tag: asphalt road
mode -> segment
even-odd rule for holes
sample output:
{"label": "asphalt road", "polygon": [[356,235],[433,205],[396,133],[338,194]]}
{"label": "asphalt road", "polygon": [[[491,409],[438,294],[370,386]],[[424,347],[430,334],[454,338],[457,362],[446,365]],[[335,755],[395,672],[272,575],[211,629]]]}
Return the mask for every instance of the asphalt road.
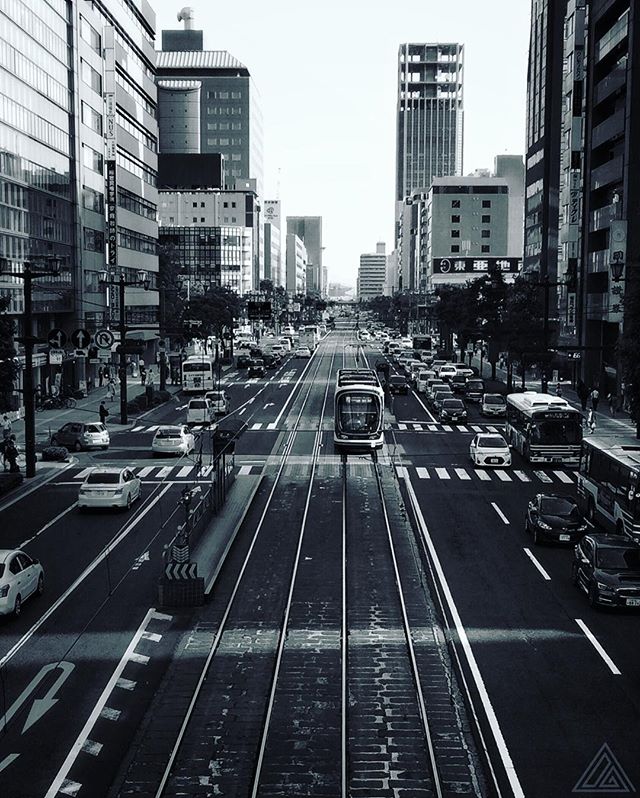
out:
{"label": "asphalt road", "polygon": [[[635,752],[640,733],[640,666],[637,651],[638,613],[594,611],[569,580],[571,549],[535,546],[524,530],[524,514],[528,500],[542,490],[576,495],[576,472],[552,467],[533,468],[514,455],[514,466],[505,470],[474,469],[467,450],[474,431],[501,425],[481,418],[475,405],[463,429],[437,424],[420,396],[395,397],[388,409],[384,467],[395,472],[418,537],[427,536],[437,557],[439,589],[448,596],[447,612],[459,625],[456,632],[462,668],[504,794],[551,798],[571,795],[602,746],[606,744],[632,784],[640,787],[640,762]],[[60,794],[97,797],[106,794],[162,681],[179,639],[193,621],[191,612],[157,610],[156,582],[161,569],[163,547],[172,539],[178,519],[180,494],[210,457],[210,442],[204,432],[196,455],[178,460],[151,458],[150,443],[157,425],[186,419],[185,398],[179,395],[125,433],[113,426],[110,451],[78,454],[78,462],[29,495],[1,510],[3,547],[21,547],[45,565],[46,593],[27,602],[19,619],[0,618],[0,795],[21,798]],[[265,378],[248,380],[242,372],[231,371],[224,379],[234,413],[249,425],[235,451],[238,480],[245,474],[272,473],[280,464],[287,435],[297,426],[288,473],[292,481],[300,477],[317,441],[328,496],[338,472],[333,452],[331,412],[316,437],[317,419],[336,368],[355,364],[356,344],[347,332],[337,330],[311,361],[290,358]],[[131,464],[143,478],[143,496],[130,512],[79,514],[75,505],[82,472],[93,464]],[[382,354],[368,344],[363,352],[373,364]],[[318,496],[313,512],[326,510]],[[411,511],[414,496],[420,513]],[[329,514],[321,522],[330,529]]]}

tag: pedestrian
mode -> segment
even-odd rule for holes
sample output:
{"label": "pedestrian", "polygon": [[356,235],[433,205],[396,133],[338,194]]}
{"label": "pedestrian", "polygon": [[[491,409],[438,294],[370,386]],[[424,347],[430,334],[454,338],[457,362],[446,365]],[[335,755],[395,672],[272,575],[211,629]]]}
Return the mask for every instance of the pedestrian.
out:
{"label": "pedestrian", "polygon": [[597,387],[594,387],[591,392],[591,402],[593,411],[596,412],[598,408],[598,406],[600,395]]}
{"label": "pedestrian", "polygon": [[608,399],[610,414],[613,418],[615,416],[617,405],[617,397],[613,391],[608,394],[607,400]]}
{"label": "pedestrian", "polygon": [[590,433],[594,433],[596,428],[596,422],[594,410],[590,408],[587,419],[587,424]]}
{"label": "pedestrian", "polygon": [[153,403],[154,381],[154,376],[153,371],[150,367],[146,375],[145,383],[146,389],[145,388],[147,402],[147,406],[151,407]]}
{"label": "pedestrian", "polygon": [[98,373],[99,387],[102,387],[103,383],[104,376],[104,372],[102,367],[101,365],[98,369]]}
{"label": "pedestrian", "polygon": [[145,365],[142,361],[140,364],[140,373],[141,385],[145,386],[146,374],[146,367]]}
{"label": "pedestrian", "polygon": [[579,378],[576,384],[576,392],[581,404],[582,410],[585,411],[587,410],[587,403],[589,392],[583,380]]}
{"label": "pedestrian", "polygon": [[562,387],[559,381],[558,382],[556,388],[556,396],[558,397],[562,397],[563,394]]}
{"label": "pedestrian", "polygon": [[5,445],[11,436],[12,432],[12,423],[8,415],[9,414],[4,413],[2,420],[2,430],[3,442]]}
{"label": "pedestrian", "polygon": [[18,454],[19,454],[15,441],[15,435],[11,435],[5,445],[3,458],[5,470],[7,462],[9,463],[9,471],[12,473],[18,473],[20,469],[17,463]]}
{"label": "pedestrian", "polygon": [[101,423],[106,425],[109,412],[104,403],[104,401],[101,401],[99,409],[99,414]]}
{"label": "pedestrian", "polygon": [[107,397],[110,401],[114,401],[115,398],[116,388],[115,380],[112,377],[107,384]]}

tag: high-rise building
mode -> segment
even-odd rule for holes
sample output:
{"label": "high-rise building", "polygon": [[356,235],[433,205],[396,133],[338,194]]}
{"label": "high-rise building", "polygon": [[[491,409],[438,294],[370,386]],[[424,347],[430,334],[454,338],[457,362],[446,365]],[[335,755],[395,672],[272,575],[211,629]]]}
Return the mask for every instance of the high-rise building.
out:
{"label": "high-rise building", "polygon": [[248,68],[225,50],[203,50],[203,31],[194,29],[193,10],[188,8],[180,12],[186,28],[162,32],[162,51],[157,53],[158,97],[158,113],[161,153],[222,153],[226,162],[226,174],[232,185],[236,179],[256,179],[259,197],[263,193],[263,136],[261,108],[257,90]]}
{"label": "high-rise building", "polygon": [[323,273],[322,256],[323,252],[322,237],[322,216],[286,216],[287,234],[296,234],[304,243],[307,254],[308,273],[312,281],[307,281],[306,291],[315,292],[325,295],[326,287],[323,283]]}
{"label": "high-rise building", "polygon": [[384,290],[386,278],[387,259],[385,249],[385,242],[378,242],[376,246],[376,253],[371,253],[361,254],[358,274],[357,287],[357,296],[359,301],[365,301],[384,294]]}
{"label": "high-rise building", "polygon": [[279,200],[269,201],[265,200],[264,205],[264,278],[272,281],[274,287],[280,286],[284,287],[286,283],[286,276],[282,267],[281,215],[281,206]]}
{"label": "high-rise building", "polygon": [[307,266],[307,252],[303,241],[295,233],[287,233],[286,240],[286,290],[292,294],[304,294],[307,290],[306,282]]}
{"label": "high-rise building", "polygon": [[428,190],[434,177],[462,174],[463,138],[463,45],[454,43],[431,43],[427,44],[407,43],[400,45],[398,55],[397,135],[396,150],[396,201],[400,203],[417,189]]}

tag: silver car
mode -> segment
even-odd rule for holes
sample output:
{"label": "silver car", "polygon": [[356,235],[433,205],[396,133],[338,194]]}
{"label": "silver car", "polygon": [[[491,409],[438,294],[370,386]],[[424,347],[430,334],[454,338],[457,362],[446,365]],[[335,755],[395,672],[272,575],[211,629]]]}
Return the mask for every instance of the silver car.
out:
{"label": "silver car", "polygon": [[44,573],[41,563],[21,550],[1,549],[0,554],[0,615],[7,615],[12,613],[16,616],[20,615],[22,603],[32,595],[41,595],[44,590]]}
{"label": "silver car", "polygon": [[55,433],[51,436],[51,444],[55,446],[61,446],[70,450],[79,451],[86,449],[96,448],[107,449],[110,443],[110,436],[106,426],[100,422],[68,422]]}
{"label": "silver car", "polygon": [[167,425],[159,427],[154,436],[152,443],[152,453],[154,456],[173,455],[187,455],[195,449],[195,438],[193,433],[187,425]]}
{"label": "silver car", "polygon": [[130,509],[133,502],[141,496],[141,481],[129,467],[120,468],[116,467],[95,467],[87,475],[79,490],[78,503],[78,509],[99,508],[113,508]]}

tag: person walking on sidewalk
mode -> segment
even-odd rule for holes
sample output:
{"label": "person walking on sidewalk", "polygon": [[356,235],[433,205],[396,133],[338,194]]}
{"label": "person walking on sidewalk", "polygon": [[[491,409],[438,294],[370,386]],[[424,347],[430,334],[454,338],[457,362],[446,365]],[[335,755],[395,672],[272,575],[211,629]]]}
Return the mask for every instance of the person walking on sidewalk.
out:
{"label": "person walking on sidewalk", "polygon": [[591,402],[593,411],[596,412],[598,408],[598,405],[600,396],[598,388],[595,385],[591,392]]}
{"label": "person walking on sidewalk", "polygon": [[610,413],[611,417],[615,417],[617,405],[617,397],[613,391],[608,394],[607,400],[608,399]]}
{"label": "person walking on sidewalk", "polygon": [[561,382],[558,382],[556,388],[556,396],[561,398],[563,395],[562,387],[560,383]]}
{"label": "person walking on sidewalk", "polygon": [[587,421],[587,425],[590,433],[594,433],[596,428],[596,422],[594,410],[590,409],[588,414]]}
{"label": "person walking on sidewalk", "polygon": [[3,442],[5,446],[11,436],[12,432],[12,423],[7,414],[5,412],[2,419],[2,436]]}
{"label": "person walking on sidewalk", "polygon": [[104,403],[104,401],[101,401],[99,409],[99,414],[101,423],[106,425],[109,412]]}
{"label": "person walking on sidewalk", "polygon": [[115,380],[112,377],[107,384],[107,398],[112,402],[115,400],[116,388]]}
{"label": "person walking on sidewalk", "polygon": [[18,454],[19,454],[15,441],[16,440],[15,435],[11,435],[4,448],[3,459],[5,471],[7,466],[7,461],[9,464],[9,472],[14,473],[19,473],[20,469],[17,463]]}
{"label": "person walking on sidewalk", "polygon": [[98,373],[99,387],[102,387],[103,383],[104,375],[103,367],[101,365],[98,369]]}
{"label": "person walking on sidewalk", "polygon": [[140,375],[141,385],[143,386],[145,385],[146,375],[146,368],[145,364],[141,361],[139,371]]}
{"label": "person walking on sidewalk", "polygon": [[585,411],[587,410],[587,402],[589,395],[588,389],[586,385],[582,379],[578,379],[576,386],[576,392],[581,404],[582,410]]}

